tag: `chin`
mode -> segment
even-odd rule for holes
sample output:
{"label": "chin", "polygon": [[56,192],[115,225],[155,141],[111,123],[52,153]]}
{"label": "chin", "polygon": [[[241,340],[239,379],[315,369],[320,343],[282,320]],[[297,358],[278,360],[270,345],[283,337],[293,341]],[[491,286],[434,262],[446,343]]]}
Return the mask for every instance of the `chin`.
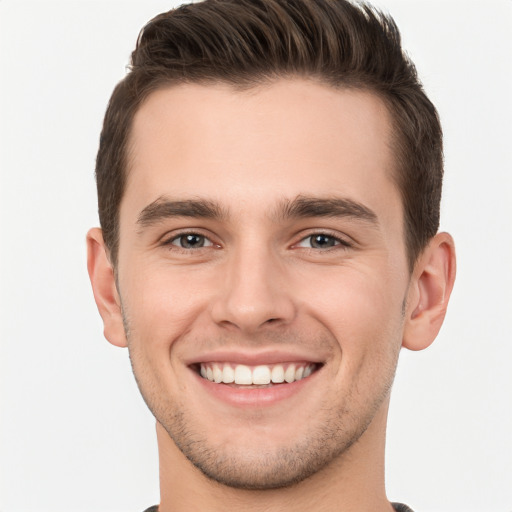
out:
{"label": "chin", "polygon": [[256,490],[266,490],[290,487],[303,481],[327,467],[345,454],[367,429],[371,418],[363,424],[347,426],[345,422],[338,421],[331,425],[325,424],[308,434],[301,433],[300,439],[284,447],[282,443],[264,444],[258,443],[259,438],[252,443],[242,442],[238,445],[235,440],[217,444],[205,435],[200,435],[190,427],[190,422],[183,421],[183,416],[175,416],[172,422],[160,423],[185,457],[209,479],[218,483],[235,489]]}

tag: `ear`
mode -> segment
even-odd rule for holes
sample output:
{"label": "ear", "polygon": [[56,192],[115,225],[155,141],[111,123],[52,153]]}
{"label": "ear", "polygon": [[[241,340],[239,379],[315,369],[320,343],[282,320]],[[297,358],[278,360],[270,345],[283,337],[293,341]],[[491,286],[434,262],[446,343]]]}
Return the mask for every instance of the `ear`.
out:
{"label": "ear", "polygon": [[438,233],[430,242],[419,258],[415,265],[408,293],[407,302],[405,324],[402,346],[411,350],[421,350],[427,348],[435,339],[442,325],[455,279],[456,269],[455,249],[452,237],[447,233]]}
{"label": "ear", "polygon": [[103,239],[101,228],[92,228],[87,234],[87,251],[88,255],[87,260],[88,271],[96,304],[103,321],[104,327],[104,335],[107,340],[114,345],[121,347],[126,347],[127,343],[122,316],[120,298],[116,286],[114,270],[108,256],[108,252]]}

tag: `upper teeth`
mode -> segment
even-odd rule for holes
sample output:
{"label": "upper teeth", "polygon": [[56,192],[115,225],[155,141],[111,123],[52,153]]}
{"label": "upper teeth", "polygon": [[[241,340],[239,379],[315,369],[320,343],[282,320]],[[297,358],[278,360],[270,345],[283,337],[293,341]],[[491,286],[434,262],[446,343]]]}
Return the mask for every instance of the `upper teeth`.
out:
{"label": "upper teeth", "polygon": [[239,364],[234,366],[229,363],[201,363],[200,368],[200,375],[212,382],[219,383],[233,383],[243,385],[263,385],[273,383],[291,383],[307,377],[313,372],[316,364],[300,363],[291,363],[271,365],[261,365],[253,367]]}

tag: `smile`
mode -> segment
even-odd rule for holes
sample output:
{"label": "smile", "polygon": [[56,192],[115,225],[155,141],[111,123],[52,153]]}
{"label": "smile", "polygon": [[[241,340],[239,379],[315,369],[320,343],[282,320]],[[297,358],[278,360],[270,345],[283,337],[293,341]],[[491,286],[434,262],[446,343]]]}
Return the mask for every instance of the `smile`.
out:
{"label": "smile", "polygon": [[317,369],[318,364],[305,362],[299,363],[287,363],[267,365],[248,366],[243,364],[219,363],[200,363],[199,372],[201,376],[211,382],[219,384],[233,384],[245,386],[291,383],[307,378]]}

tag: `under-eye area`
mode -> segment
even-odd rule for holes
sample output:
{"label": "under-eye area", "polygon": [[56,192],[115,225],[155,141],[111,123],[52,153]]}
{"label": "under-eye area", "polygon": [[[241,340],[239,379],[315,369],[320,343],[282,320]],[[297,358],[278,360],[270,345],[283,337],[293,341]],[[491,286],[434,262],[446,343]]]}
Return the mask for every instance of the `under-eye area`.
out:
{"label": "under-eye area", "polygon": [[235,386],[270,386],[281,384],[289,384],[307,378],[320,368],[323,364],[308,362],[292,362],[277,364],[251,366],[226,362],[212,362],[210,363],[200,363],[193,365],[193,369],[203,378],[213,383],[230,385]]}

